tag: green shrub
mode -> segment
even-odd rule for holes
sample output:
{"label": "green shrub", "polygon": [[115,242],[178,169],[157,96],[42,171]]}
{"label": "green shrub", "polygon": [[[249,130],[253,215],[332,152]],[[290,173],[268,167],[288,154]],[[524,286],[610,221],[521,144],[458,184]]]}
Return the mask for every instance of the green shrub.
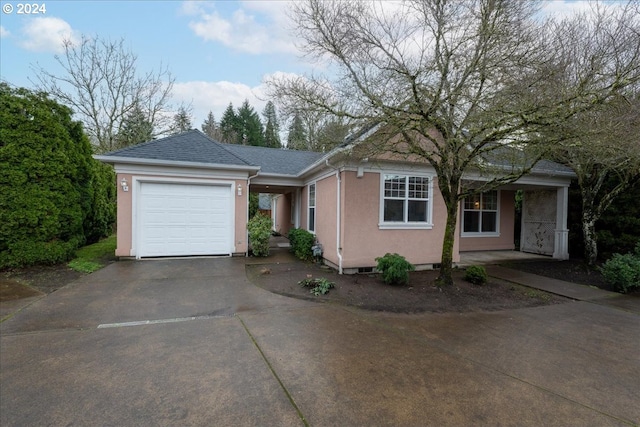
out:
{"label": "green shrub", "polygon": [[388,253],[383,256],[375,259],[377,263],[376,269],[382,273],[383,279],[386,284],[395,285],[407,285],[409,278],[408,271],[415,271],[415,267],[402,256],[396,253],[392,254]]}
{"label": "green shrub", "polygon": [[601,267],[601,271],[606,282],[617,292],[625,293],[636,288],[640,288],[640,243],[637,243],[634,253],[623,254],[615,254]]}
{"label": "green shrub", "polygon": [[247,225],[251,249],[254,256],[264,257],[269,255],[269,241],[271,234],[272,222],[270,218],[257,212],[249,221]]}
{"label": "green shrub", "polygon": [[299,285],[303,287],[307,287],[311,288],[310,293],[314,294],[315,296],[324,295],[328,293],[330,289],[334,288],[335,284],[324,278],[312,278],[308,277],[308,278],[298,282]]}
{"label": "green shrub", "polygon": [[70,109],[48,98],[46,94],[19,88],[14,88],[5,83],[0,83],[0,190],[0,269],[37,264],[53,264],[69,260],[76,249],[87,241],[92,241],[110,233],[115,217],[115,184],[111,167],[104,166],[92,158],[91,144],[84,134],[80,123],[73,121]]}
{"label": "green shrub", "polygon": [[312,261],[314,258],[312,249],[311,249],[315,242],[315,236],[306,230],[297,228],[294,228],[288,231],[288,236],[291,246],[291,250],[297,258],[307,261]]}
{"label": "green shrub", "polygon": [[476,285],[482,285],[486,283],[488,278],[485,268],[481,266],[474,265],[467,268],[465,272],[464,280],[465,280]]}

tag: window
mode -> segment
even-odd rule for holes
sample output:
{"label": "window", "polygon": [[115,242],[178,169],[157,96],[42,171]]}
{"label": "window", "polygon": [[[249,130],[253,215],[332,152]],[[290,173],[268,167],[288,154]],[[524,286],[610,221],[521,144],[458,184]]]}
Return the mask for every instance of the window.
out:
{"label": "window", "polygon": [[431,181],[429,177],[394,175],[384,175],[383,180],[382,197],[381,228],[395,228],[430,227],[431,219],[430,192],[431,194]]}
{"label": "window", "polygon": [[317,184],[313,183],[309,185],[308,204],[308,231],[315,233],[315,221],[316,199],[316,185]]}
{"label": "window", "polygon": [[498,235],[498,192],[494,190],[471,196],[465,199],[463,203],[462,228],[463,234],[477,234]]}

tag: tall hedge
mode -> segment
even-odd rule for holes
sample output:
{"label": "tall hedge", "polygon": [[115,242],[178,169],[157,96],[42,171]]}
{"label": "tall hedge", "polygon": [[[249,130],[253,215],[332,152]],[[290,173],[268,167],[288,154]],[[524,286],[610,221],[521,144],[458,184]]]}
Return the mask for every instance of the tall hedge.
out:
{"label": "tall hedge", "polygon": [[50,264],[64,261],[72,257],[75,250],[90,238],[107,234],[107,224],[115,219],[111,200],[108,187],[115,185],[113,180],[105,187],[108,172],[92,158],[91,146],[79,123],[72,120],[70,109],[50,99],[44,93],[38,93],[22,88],[13,88],[4,82],[0,84],[0,268],[37,264]]}

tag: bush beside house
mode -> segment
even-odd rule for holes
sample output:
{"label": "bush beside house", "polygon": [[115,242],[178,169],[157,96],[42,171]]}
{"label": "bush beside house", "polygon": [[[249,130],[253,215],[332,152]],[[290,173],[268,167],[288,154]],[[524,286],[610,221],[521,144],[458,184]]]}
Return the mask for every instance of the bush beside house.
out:
{"label": "bush beside house", "polygon": [[0,83],[0,199],[0,268],[17,267],[35,264],[52,264],[65,261],[73,257],[75,250],[88,241],[96,241],[101,237],[108,235],[115,220],[115,185],[111,168],[100,164],[93,159],[91,145],[83,132],[81,124],[71,119],[71,110],[48,98],[45,94],[33,92],[22,88],[13,88],[5,83]]}

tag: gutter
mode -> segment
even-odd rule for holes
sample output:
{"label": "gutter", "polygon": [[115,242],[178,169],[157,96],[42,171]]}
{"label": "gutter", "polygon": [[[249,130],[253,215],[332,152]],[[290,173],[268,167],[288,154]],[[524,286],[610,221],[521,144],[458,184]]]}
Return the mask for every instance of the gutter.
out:
{"label": "gutter", "polygon": [[113,164],[132,164],[156,166],[180,166],[188,168],[219,169],[241,171],[259,171],[259,167],[247,165],[248,166],[199,162],[183,161],[177,161],[157,159],[136,158],[126,157],[112,156],[94,155],[93,158],[104,163]]}
{"label": "gutter", "polygon": [[336,252],[338,259],[338,273],[343,275],[343,261],[341,245],[341,214],[340,216],[341,208],[341,182],[340,169],[335,167],[329,163],[328,158],[325,161],[326,166],[336,171],[337,187],[337,195],[336,218]]}

